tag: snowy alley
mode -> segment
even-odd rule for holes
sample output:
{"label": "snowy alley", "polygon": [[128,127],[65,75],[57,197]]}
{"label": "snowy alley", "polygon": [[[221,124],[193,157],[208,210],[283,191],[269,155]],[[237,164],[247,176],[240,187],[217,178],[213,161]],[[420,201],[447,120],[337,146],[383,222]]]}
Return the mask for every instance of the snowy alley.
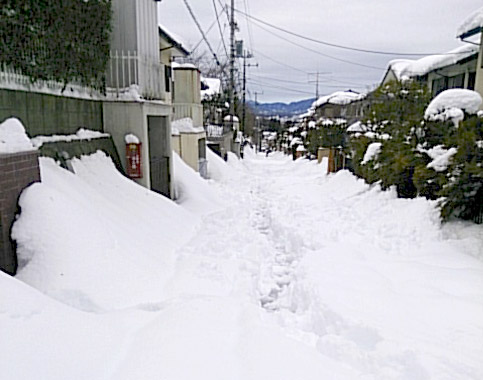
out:
{"label": "snowy alley", "polygon": [[73,173],[59,167],[51,159],[41,158],[42,182],[25,190],[20,201],[22,212],[12,229],[13,238],[17,241],[21,268],[14,278],[0,272],[0,356],[2,360],[1,379],[223,380],[308,380],[312,379],[409,380],[482,380],[483,374],[483,227],[457,221],[441,226],[435,202],[419,198],[411,200],[398,199],[393,191],[382,192],[377,186],[369,186],[345,170],[328,176],[323,164],[273,153],[269,157],[247,150],[243,161],[231,154],[227,163],[208,151],[210,181],[204,180],[177,157],[174,164],[178,204],[138,186],[117,173],[109,159],[101,153],[73,161]]}

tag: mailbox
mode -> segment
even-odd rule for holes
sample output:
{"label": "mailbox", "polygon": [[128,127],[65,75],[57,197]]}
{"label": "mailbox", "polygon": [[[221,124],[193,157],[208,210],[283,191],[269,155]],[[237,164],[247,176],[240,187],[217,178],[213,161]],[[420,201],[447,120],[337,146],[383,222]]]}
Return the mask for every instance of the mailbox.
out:
{"label": "mailbox", "polygon": [[142,173],[142,168],[141,151],[142,143],[126,143],[126,155],[127,171],[127,175],[131,178],[142,178],[143,174]]}

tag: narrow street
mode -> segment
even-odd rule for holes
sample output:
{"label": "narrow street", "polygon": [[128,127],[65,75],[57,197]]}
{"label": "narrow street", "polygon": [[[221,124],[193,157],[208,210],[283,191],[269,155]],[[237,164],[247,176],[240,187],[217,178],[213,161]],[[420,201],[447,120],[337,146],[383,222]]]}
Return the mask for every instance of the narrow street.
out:
{"label": "narrow street", "polygon": [[481,366],[477,367],[483,351],[477,340],[482,336],[483,304],[483,263],[471,256],[483,251],[480,241],[467,239],[456,226],[441,229],[434,204],[423,199],[411,200],[397,199],[394,193],[371,188],[345,171],[327,178],[321,165],[306,161],[294,161],[278,152],[268,158],[248,152],[244,161],[228,161],[233,171],[231,177],[214,186],[222,195],[224,208],[203,217],[202,227],[191,242],[178,250],[177,270],[169,287],[170,297],[195,296],[239,299],[260,308],[262,320],[278,326],[286,336],[297,340],[322,356],[351,369],[366,379],[478,379],[481,375]]}

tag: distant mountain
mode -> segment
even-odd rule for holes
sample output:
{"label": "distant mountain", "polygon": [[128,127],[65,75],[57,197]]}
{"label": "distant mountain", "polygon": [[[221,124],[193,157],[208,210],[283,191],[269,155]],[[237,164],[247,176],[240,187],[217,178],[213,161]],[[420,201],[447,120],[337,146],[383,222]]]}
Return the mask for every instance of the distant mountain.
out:
{"label": "distant mountain", "polygon": [[311,106],[315,99],[313,98],[304,100],[295,102],[288,103],[290,104],[280,102],[272,103],[258,103],[256,106],[254,101],[248,101],[247,103],[257,116],[271,116],[290,117],[305,113]]}

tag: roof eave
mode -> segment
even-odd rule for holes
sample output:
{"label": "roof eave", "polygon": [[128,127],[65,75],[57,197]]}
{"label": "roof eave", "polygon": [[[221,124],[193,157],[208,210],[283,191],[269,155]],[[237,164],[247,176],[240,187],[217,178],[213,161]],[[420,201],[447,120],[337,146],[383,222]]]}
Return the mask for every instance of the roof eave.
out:
{"label": "roof eave", "polygon": [[479,26],[479,27],[474,28],[462,34],[457,37],[458,38],[462,40],[473,36],[479,33],[483,30],[483,27]]}

